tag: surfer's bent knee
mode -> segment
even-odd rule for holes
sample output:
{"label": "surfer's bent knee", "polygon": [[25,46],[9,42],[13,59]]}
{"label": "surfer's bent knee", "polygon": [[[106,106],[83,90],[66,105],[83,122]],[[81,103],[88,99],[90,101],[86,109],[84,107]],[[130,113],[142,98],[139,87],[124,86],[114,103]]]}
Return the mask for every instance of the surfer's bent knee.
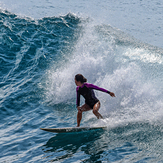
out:
{"label": "surfer's bent knee", "polygon": [[100,101],[99,101],[94,105],[93,110],[94,111],[98,111],[100,107]]}

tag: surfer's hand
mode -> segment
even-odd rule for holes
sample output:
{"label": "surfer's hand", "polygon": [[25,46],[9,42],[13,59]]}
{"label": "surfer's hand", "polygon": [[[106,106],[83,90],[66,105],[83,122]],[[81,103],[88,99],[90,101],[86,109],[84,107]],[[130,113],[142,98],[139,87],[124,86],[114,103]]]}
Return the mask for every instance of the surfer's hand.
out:
{"label": "surfer's hand", "polygon": [[110,96],[115,97],[115,94],[112,92],[110,92]]}
{"label": "surfer's hand", "polygon": [[79,113],[80,111],[81,113],[81,107],[78,106],[77,108]]}

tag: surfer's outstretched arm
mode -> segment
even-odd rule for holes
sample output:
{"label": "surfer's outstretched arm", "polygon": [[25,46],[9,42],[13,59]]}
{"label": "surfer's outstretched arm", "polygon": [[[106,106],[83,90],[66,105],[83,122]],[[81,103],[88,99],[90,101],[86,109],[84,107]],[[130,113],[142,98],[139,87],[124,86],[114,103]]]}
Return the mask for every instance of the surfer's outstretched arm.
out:
{"label": "surfer's outstretched arm", "polygon": [[93,84],[88,83],[84,84],[89,88],[90,88],[104,92],[110,94],[110,96],[115,97],[115,94],[114,93],[107,90],[103,88],[97,86]]}

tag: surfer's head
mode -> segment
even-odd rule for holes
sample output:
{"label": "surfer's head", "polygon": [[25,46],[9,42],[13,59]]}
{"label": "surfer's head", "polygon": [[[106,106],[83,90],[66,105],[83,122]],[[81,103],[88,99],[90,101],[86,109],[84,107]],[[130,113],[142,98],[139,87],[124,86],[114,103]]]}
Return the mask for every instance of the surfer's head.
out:
{"label": "surfer's head", "polygon": [[75,76],[75,82],[81,82],[82,84],[88,81],[87,80],[82,74],[78,74],[76,75]]}

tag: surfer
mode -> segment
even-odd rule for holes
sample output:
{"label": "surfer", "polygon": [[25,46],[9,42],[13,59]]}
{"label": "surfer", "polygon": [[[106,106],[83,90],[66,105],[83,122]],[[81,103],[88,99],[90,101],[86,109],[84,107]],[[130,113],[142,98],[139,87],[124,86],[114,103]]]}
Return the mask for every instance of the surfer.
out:
{"label": "surfer", "polygon": [[[77,100],[76,98],[76,103],[78,111],[77,116],[77,128],[78,126],[79,128],[82,117],[82,112],[92,110],[94,114],[98,119],[103,118],[101,114],[98,112],[100,107],[100,103],[99,99],[95,96],[93,89],[97,90],[110,94],[110,96],[115,97],[115,95],[114,93],[107,90],[99,87],[95,85],[87,83],[86,84],[87,80],[82,74],[77,74],[75,77],[75,83],[77,87],[76,90]],[[85,99],[85,104],[80,107],[80,95],[82,95]]]}

